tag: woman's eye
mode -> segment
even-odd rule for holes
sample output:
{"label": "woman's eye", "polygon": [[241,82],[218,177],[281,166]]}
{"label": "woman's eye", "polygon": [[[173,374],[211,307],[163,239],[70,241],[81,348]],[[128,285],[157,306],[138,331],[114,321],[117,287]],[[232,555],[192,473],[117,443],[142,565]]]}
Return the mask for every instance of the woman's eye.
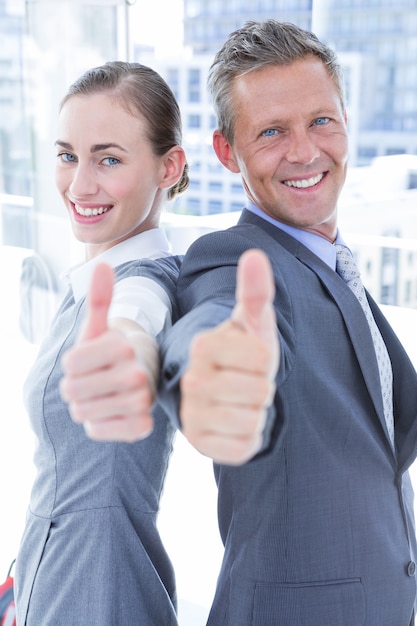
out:
{"label": "woman's eye", "polygon": [[59,153],[58,156],[62,161],[67,162],[74,162],[76,161],[76,157],[73,154],[64,152],[65,153]]}
{"label": "woman's eye", "polygon": [[262,135],[266,137],[268,137],[276,135],[279,132],[275,129],[268,129],[264,131],[263,131]]}
{"label": "woman's eye", "polygon": [[102,160],[103,164],[110,166],[115,166],[119,164],[120,162],[120,160],[114,157],[107,157]]}

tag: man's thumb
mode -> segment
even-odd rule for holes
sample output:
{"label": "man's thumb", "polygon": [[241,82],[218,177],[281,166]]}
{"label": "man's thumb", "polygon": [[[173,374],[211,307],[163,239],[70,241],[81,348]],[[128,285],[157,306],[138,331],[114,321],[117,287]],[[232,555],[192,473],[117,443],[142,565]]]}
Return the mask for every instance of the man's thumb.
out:
{"label": "man's thumb", "polygon": [[253,332],[269,341],[271,332],[276,334],[276,321],[273,306],[275,291],[274,280],[272,270],[268,257],[264,252],[258,249],[251,249],[242,254],[239,260],[237,271],[236,304],[232,314],[232,319],[248,332]]}
{"label": "man's thumb", "polygon": [[94,269],[87,298],[87,310],[85,323],[78,341],[92,339],[99,336],[107,330],[107,317],[112,298],[114,279],[114,273],[112,268],[108,265],[104,263],[100,263]]}

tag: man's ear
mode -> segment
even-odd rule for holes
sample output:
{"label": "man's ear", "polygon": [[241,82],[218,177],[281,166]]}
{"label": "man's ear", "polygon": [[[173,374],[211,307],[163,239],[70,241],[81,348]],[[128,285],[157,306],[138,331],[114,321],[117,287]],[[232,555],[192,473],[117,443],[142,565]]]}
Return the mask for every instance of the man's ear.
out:
{"label": "man's ear", "polygon": [[216,154],[220,162],[229,170],[233,173],[239,173],[240,169],[235,159],[233,150],[230,144],[219,130],[215,130],[213,134],[213,147]]}
{"label": "man's ear", "polygon": [[186,162],[186,156],[182,147],[177,145],[172,147],[163,157],[164,167],[163,177],[160,183],[160,188],[170,188],[176,184],[180,179],[183,173]]}

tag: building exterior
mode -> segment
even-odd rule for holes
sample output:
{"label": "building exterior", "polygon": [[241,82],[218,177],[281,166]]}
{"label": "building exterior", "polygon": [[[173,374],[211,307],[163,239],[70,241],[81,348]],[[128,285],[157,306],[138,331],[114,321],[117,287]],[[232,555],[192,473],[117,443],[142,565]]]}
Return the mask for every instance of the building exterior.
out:
{"label": "building exterior", "polygon": [[353,51],[361,56],[364,68],[359,101],[359,136],[356,161],[358,165],[369,163],[373,157],[394,154],[417,154],[417,2],[413,0],[313,0],[313,12],[312,29],[340,53]]}
{"label": "building exterior", "polygon": [[194,53],[205,53],[212,54],[218,50],[226,39],[229,33],[243,25],[246,20],[255,19],[266,19],[271,17],[284,21],[290,21],[305,29],[311,29],[313,4],[316,0],[184,0],[184,44],[192,49]]}
{"label": "building exterior", "polygon": [[23,73],[24,3],[18,0],[15,4],[10,0],[0,0],[0,150],[0,192],[11,194],[28,195],[31,191],[29,171],[30,167],[29,128],[25,115]]}
{"label": "building exterior", "polygon": [[67,220],[54,184],[56,124],[60,100],[72,81],[86,69],[110,59],[126,58],[126,3],[122,0],[59,0],[0,0],[0,231],[2,244],[33,249],[45,256],[49,265],[58,273],[68,266],[72,257],[73,243],[69,236]]}
{"label": "building exterior", "polygon": [[241,210],[246,200],[239,175],[230,173],[218,160],[212,147],[212,135],[216,122],[212,106],[208,94],[206,84],[208,68],[212,60],[212,55],[194,55],[189,58],[156,59],[139,54],[139,60],[156,68],[165,78],[173,90],[180,104],[183,122],[183,136],[190,172],[190,186],[186,193],[178,197],[173,208],[176,212],[191,215],[209,215]]}
{"label": "building exterior", "polygon": [[[115,58],[130,58],[150,65],[161,72],[173,89],[181,106],[184,128],[184,142],[190,167],[190,188],[169,206],[170,213],[189,221],[179,237],[178,223],[169,223],[169,230],[176,239],[175,248],[182,248],[201,232],[232,223],[246,202],[239,174],[231,174],[218,161],[212,147],[212,134],[216,122],[206,86],[207,74],[214,55],[229,33],[247,20],[272,17],[293,22],[313,30],[337,50],[345,71],[349,128],[351,180],[343,195],[340,212],[344,231],[353,233],[362,268],[376,298],[385,303],[417,307],[416,269],[414,215],[417,168],[406,159],[417,154],[417,0],[221,0],[183,0],[184,18],[184,48],[178,53],[160,56],[137,40],[133,15],[125,0],[61,0],[0,0],[0,176],[0,235],[2,244],[31,248],[43,257],[57,275],[78,253],[68,235],[66,219],[54,187],[53,125],[59,100],[72,78],[88,67]],[[370,244],[371,239],[382,236],[401,239],[389,248]]]}

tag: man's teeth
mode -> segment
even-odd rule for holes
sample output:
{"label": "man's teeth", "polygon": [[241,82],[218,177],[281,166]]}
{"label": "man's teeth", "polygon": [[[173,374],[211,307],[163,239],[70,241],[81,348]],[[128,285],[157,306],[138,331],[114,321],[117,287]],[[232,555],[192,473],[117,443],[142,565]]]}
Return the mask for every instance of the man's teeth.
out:
{"label": "man's teeth", "polygon": [[85,209],[75,204],[75,209],[77,213],[85,217],[96,216],[106,212],[109,208],[107,207],[87,208]]}
{"label": "man's teeth", "polygon": [[321,173],[316,176],[309,179],[295,180],[290,180],[284,181],[285,186],[300,188],[308,188],[313,186],[320,182],[324,176],[325,175]]}

